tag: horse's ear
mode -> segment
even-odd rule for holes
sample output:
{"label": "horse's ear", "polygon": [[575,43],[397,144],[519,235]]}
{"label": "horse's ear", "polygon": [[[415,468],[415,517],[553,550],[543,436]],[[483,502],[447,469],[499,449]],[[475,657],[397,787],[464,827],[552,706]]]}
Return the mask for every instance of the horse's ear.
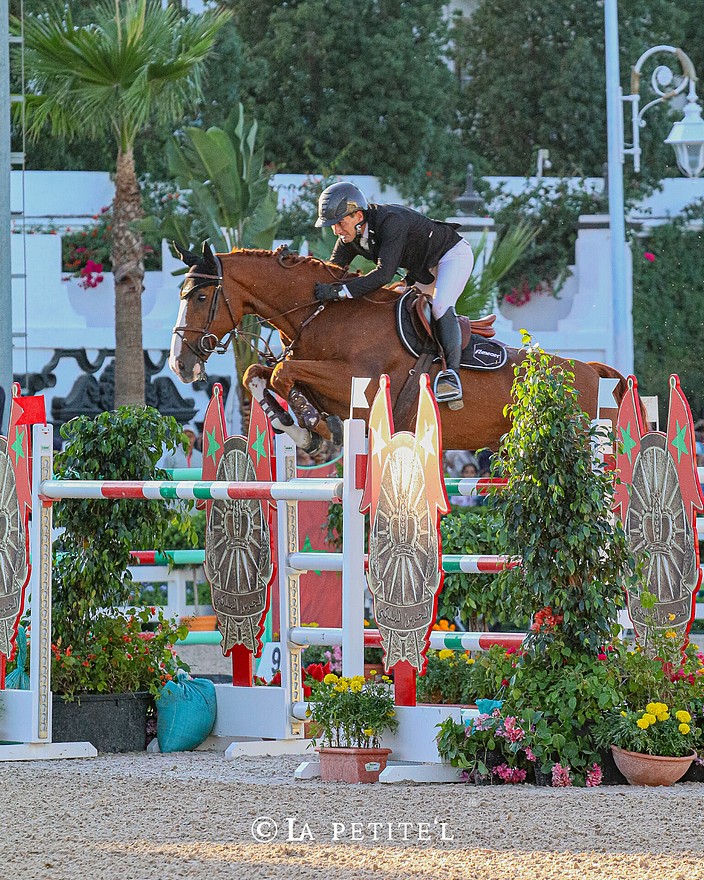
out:
{"label": "horse's ear", "polygon": [[208,267],[217,269],[216,259],[208,241],[206,239],[202,244],[202,255],[201,259],[207,268]]}
{"label": "horse's ear", "polygon": [[199,257],[185,248],[180,246],[177,242],[173,241],[172,244],[177,255],[180,260],[190,267],[196,265],[199,259]]}

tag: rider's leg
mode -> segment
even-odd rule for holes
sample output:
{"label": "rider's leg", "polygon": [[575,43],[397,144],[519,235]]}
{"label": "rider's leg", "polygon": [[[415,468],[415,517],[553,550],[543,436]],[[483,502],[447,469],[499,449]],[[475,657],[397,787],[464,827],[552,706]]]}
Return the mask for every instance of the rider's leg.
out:
{"label": "rider's leg", "polygon": [[434,272],[436,279],[432,310],[439,341],[445,358],[446,368],[436,376],[434,391],[439,402],[447,402],[451,409],[462,409],[462,389],[459,373],[461,353],[461,332],[458,324],[454,307],[470,276],[474,263],[472,251],[468,242],[463,239],[443,256]]}

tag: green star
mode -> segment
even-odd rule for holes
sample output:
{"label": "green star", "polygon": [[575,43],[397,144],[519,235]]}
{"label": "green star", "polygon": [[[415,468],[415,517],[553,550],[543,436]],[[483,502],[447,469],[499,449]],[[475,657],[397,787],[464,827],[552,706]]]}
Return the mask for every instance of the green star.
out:
{"label": "green star", "polygon": [[215,437],[216,431],[215,429],[211,432],[206,431],[206,440],[207,452],[206,457],[212,457],[214,464],[216,461],[216,454],[221,447]]}
{"label": "green star", "polygon": [[[306,535],[305,540],[301,548],[301,552],[315,552],[310,540],[310,536]],[[313,570],[316,575],[321,576],[321,571],[319,570]]]}
{"label": "green star", "polygon": [[267,457],[264,440],[265,442],[266,433],[257,429],[257,434],[256,439],[251,446],[252,451],[256,453],[257,457],[256,464],[258,465],[261,459]]}
{"label": "green star", "polygon": [[16,463],[21,458],[25,457],[23,446],[25,431],[18,428],[16,430],[16,436],[11,448],[15,453]]}
{"label": "green star", "polygon": [[629,422],[625,429],[621,429],[623,448],[624,453],[628,456],[629,463],[632,463],[632,458],[631,454],[632,450],[638,443],[631,437],[630,428],[631,430],[631,423]]}
{"label": "green star", "polygon": [[676,421],[676,435],[673,441],[671,441],[673,446],[677,451],[677,462],[680,463],[681,456],[682,454],[689,455],[689,451],[686,444],[685,437],[687,426],[685,423],[680,429],[679,421]]}

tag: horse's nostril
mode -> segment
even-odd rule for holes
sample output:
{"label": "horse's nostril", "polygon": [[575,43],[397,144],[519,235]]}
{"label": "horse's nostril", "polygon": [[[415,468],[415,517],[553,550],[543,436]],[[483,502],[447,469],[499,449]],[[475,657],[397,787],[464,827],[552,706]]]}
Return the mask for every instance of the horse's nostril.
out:
{"label": "horse's nostril", "polygon": [[184,364],[182,360],[180,359],[178,359],[176,363],[179,370],[183,371],[184,367]]}

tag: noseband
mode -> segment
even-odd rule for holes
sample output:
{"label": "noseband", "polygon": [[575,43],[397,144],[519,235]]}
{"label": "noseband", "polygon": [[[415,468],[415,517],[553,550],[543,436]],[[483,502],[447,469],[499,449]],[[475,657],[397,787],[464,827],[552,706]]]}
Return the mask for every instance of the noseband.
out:
{"label": "noseband", "polygon": [[[234,327],[235,321],[228,301],[223,292],[223,275],[221,262],[217,255],[213,254],[218,274],[214,275],[195,272],[188,272],[186,279],[195,278],[204,279],[191,287],[185,295],[181,295],[181,299],[187,299],[195,292],[203,288],[213,286],[212,281],[217,282],[211,301],[206,326],[202,328],[196,328],[185,326],[176,326],[173,331],[201,362],[215,352],[219,354],[226,352],[236,331],[232,329],[222,342],[210,329],[216,316],[221,296],[226,306]],[[191,344],[185,335],[186,331],[201,333],[200,337],[195,344]]]}

